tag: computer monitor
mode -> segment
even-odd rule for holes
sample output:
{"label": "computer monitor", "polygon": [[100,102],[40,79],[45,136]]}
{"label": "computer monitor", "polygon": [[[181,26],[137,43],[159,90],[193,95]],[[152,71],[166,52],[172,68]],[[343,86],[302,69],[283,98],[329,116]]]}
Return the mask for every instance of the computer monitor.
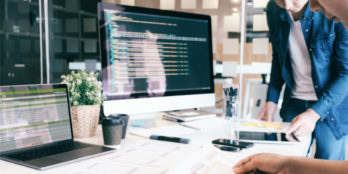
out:
{"label": "computer monitor", "polygon": [[129,114],[139,114],[152,113],[160,111],[175,110],[213,106],[215,102],[213,75],[213,69],[211,23],[210,16],[205,15],[171,11],[138,7],[125,6],[107,3],[98,3],[98,13],[100,37],[103,90],[106,99],[104,103],[104,111],[105,115],[120,113]]}

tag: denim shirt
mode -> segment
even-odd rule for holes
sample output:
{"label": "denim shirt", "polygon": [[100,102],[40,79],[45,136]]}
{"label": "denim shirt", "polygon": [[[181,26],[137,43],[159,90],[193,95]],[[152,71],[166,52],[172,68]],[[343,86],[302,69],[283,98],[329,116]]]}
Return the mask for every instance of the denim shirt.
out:
{"label": "denim shirt", "polygon": [[[315,91],[318,101],[310,107],[321,116],[320,121],[327,121],[330,127],[337,138],[340,138],[348,133],[348,32],[342,23],[337,23],[331,20],[326,19],[322,12],[312,12],[308,4],[306,9],[300,20],[306,44],[310,55],[312,68],[311,75]],[[268,3],[267,10],[267,18],[270,34],[270,40],[272,44],[273,54],[271,74],[271,78],[267,94],[267,101],[278,103],[280,92],[284,83],[286,84],[286,89],[284,93],[283,104],[279,115],[284,115],[285,111],[290,100],[292,88],[294,85],[294,80],[290,61],[289,44],[289,36],[291,20],[289,14],[286,10],[281,8],[272,0]]]}

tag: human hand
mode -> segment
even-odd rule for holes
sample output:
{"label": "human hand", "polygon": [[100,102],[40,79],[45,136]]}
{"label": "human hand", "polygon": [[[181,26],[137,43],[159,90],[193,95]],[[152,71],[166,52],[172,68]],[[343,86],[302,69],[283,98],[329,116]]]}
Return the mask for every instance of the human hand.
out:
{"label": "human hand", "polygon": [[233,169],[236,174],[249,173],[255,173],[259,172],[268,173],[281,173],[285,171],[286,164],[287,160],[287,158],[288,157],[279,155],[267,153],[262,153],[258,154],[252,155],[238,162],[233,168]]}
{"label": "human hand", "polygon": [[316,122],[320,119],[320,115],[318,115],[315,111],[311,109],[307,109],[306,111],[299,115],[295,117],[291,123],[291,124],[286,133],[286,138],[290,141],[298,141],[292,136],[299,137],[306,136],[312,133],[316,125]]}
{"label": "human hand", "polygon": [[277,106],[278,108],[277,104],[276,104],[272,102],[267,102],[259,114],[257,118],[257,119],[266,121],[270,122],[273,121],[274,116],[276,111],[277,111]]}

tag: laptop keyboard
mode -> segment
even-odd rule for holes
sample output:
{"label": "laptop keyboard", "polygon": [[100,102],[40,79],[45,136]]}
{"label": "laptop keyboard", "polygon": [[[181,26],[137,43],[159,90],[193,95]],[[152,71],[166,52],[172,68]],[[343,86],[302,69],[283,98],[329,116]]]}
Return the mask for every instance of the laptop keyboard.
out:
{"label": "laptop keyboard", "polygon": [[11,154],[7,155],[7,157],[18,160],[22,161],[26,161],[39,158],[57,154],[71,151],[84,148],[91,146],[90,145],[82,143],[76,142],[72,142],[74,143],[69,143],[60,145],[45,147],[37,148],[39,149],[26,150],[23,152],[18,152]]}

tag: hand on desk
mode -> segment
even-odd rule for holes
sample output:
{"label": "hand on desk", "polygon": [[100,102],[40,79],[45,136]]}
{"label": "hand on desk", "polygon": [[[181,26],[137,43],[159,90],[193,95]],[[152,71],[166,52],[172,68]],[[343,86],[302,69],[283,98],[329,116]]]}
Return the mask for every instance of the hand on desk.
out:
{"label": "hand on desk", "polygon": [[282,173],[284,169],[286,161],[286,157],[284,156],[274,154],[264,153],[260,153],[262,154],[258,154],[252,155],[238,162],[233,168],[233,169],[236,174],[249,173],[257,173],[261,171],[261,172],[270,173]]}
{"label": "hand on desk", "polygon": [[298,141],[292,136],[299,137],[307,136],[312,133],[316,125],[316,123],[320,118],[320,117],[314,110],[310,109],[308,109],[308,110],[299,115],[295,117],[291,123],[291,124],[286,133],[286,138],[290,141]]}
{"label": "hand on desk", "polygon": [[277,104],[276,104],[272,102],[267,102],[266,104],[259,114],[257,118],[257,119],[270,122],[273,121],[275,113],[276,112],[278,108]]}

